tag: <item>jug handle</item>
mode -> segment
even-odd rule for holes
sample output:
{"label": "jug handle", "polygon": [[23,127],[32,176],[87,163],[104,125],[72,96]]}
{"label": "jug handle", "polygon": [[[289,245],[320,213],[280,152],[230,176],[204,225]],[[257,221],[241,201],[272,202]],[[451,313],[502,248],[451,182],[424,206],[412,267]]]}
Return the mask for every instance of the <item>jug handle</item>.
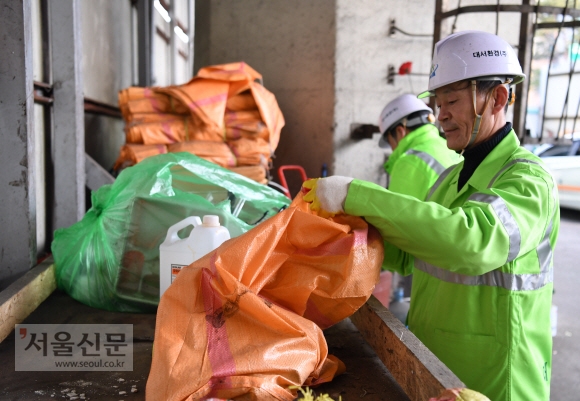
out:
{"label": "jug handle", "polygon": [[165,239],[164,243],[170,242],[172,243],[176,242],[180,239],[177,233],[184,228],[189,226],[193,224],[194,228],[203,224],[199,216],[191,216],[177,223],[170,227],[167,233],[166,239]]}

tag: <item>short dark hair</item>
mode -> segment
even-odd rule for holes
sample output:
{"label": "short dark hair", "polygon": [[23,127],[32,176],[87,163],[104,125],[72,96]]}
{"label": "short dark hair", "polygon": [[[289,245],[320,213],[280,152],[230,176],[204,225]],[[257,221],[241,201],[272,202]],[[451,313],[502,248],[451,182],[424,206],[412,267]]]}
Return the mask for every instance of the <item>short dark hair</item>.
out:
{"label": "short dark hair", "polygon": [[487,94],[491,92],[494,88],[502,84],[503,83],[499,80],[477,80],[476,87],[477,93],[481,95],[482,94]]}
{"label": "short dark hair", "polygon": [[[484,95],[489,93],[496,87],[503,83],[499,80],[476,80],[476,90],[478,95],[484,94]],[[465,87],[459,88],[461,90],[466,89],[471,87],[472,79],[466,79],[460,82],[465,83]]]}
{"label": "short dark hair", "polygon": [[[406,116],[407,121],[417,117],[430,114],[431,113],[427,110],[419,110],[421,111],[414,112]],[[400,121],[394,124],[386,130],[387,134],[393,137],[395,137],[395,133],[394,132],[398,126],[403,126],[402,120],[400,120]],[[424,122],[419,123],[412,126],[407,125],[406,128],[411,129],[415,129],[420,127],[426,124],[428,124]]]}

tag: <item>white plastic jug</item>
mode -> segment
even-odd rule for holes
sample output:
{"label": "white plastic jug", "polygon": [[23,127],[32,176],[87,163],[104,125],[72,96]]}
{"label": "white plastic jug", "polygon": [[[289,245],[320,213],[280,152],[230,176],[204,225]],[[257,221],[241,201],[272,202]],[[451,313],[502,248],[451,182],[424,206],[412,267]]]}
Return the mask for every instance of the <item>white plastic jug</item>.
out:
{"label": "white plastic jug", "polygon": [[[198,216],[191,216],[175,224],[168,229],[166,238],[160,246],[160,298],[183,267],[188,265],[220,246],[220,245],[231,237],[227,228],[220,225],[219,216],[213,215],[205,215],[202,222]],[[178,232],[191,225],[194,226],[189,236],[183,239],[179,237]]]}

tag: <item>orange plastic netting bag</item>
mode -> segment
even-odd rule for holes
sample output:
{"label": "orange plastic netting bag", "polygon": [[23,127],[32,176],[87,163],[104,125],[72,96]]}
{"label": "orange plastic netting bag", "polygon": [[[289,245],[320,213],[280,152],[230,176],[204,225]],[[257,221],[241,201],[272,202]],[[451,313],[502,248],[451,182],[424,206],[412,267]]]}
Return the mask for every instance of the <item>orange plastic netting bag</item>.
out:
{"label": "orange plastic netting bag", "polygon": [[366,302],[378,280],[383,257],[383,242],[377,230],[358,217],[343,215],[325,219],[310,211],[299,193],[288,208],[238,237],[227,241],[215,250],[182,270],[162,297],[158,308],[152,366],[146,388],[146,399],[151,400],[189,400],[210,398],[256,400],[294,400],[298,392],[288,386],[311,386],[330,381],[344,370],[343,362],[329,354],[323,330],[351,315]]}

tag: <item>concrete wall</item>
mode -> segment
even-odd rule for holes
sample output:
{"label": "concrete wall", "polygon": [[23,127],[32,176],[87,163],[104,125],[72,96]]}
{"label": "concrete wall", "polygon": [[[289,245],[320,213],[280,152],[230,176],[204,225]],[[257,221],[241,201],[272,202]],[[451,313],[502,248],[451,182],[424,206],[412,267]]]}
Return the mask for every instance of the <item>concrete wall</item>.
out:
{"label": "concrete wall", "polygon": [[242,1],[222,0],[196,2],[195,72],[202,66],[239,61],[244,61],[263,75],[265,87],[275,94],[287,124],[282,130],[280,143],[275,153],[275,166],[286,164],[302,164],[309,176],[319,176],[322,162],[330,163],[333,157],[335,54],[335,0],[329,0],[246,0]]}
{"label": "concrete wall", "polygon": [[427,77],[396,77],[394,85],[388,85],[386,79],[388,65],[393,64],[398,68],[402,62],[412,61],[416,72],[428,72],[431,53],[431,38],[411,38],[398,34],[388,38],[389,19],[394,18],[408,30],[417,33],[432,33],[434,2],[427,0],[416,2],[422,13],[408,13],[408,3],[403,0],[397,1],[363,0],[355,2],[344,0],[327,0],[321,1],[247,0],[243,2],[228,0],[216,0],[196,5],[195,71],[203,66],[243,60],[263,74],[265,86],[276,95],[286,121],[276,153],[275,167],[284,164],[299,164],[306,168],[308,176],[319,176],[323,162],[328,164],[330,174],[348,175],[385,184],[386,176],[382,169],[386,154],[377,146],[378,139],[355,141],[349,139],[352,123],[376,124],[382,107],[395,96],[405,92],[419,92],[426,86]]}
{"label": "concrete wall", "polygon": [[[92,0],[81,2],[81,22],[83,54],[82,59],[84,96],[107,104],[118,105],[118,91],[133,84],[131,37],[131,7],[129,1]],[[119,150],[125,141],[124,124],[122,120],[114,118],[92,114],[85,114],[85,141],[87,153],[107,170],[112,167],[119,154]]]}
{"label": "concrete wall", "polygon": [[409,2],[402,0],[362,0],[355,2],[344,0],[337,0],[337,11],[336,71],[334,117],[335,121],[334,142],[335,146],[334,173],[372,181],[386,186],[386,174],[381,166],[385,163],[386,153],[378,147],[378,134],[372,139],[354,141],[349,139],[352,123],[377,124],[381,110],[391,100],[404,92],[419,93],[427,87],[427,76],[413,75],[395,76],[393,84],[387,84],[388,65],[393,65],[397,71],[402,63],[412,61],[412,73],[427,73],[430,69],[432,37],[411,37],[399,33],[389,36],[389,20],[395,19],[396,25],[407,32],[415,34],[433,34],[434,2],[429,0],[418,0],[413,3],[413,8],[422,12],[408,13]]}

